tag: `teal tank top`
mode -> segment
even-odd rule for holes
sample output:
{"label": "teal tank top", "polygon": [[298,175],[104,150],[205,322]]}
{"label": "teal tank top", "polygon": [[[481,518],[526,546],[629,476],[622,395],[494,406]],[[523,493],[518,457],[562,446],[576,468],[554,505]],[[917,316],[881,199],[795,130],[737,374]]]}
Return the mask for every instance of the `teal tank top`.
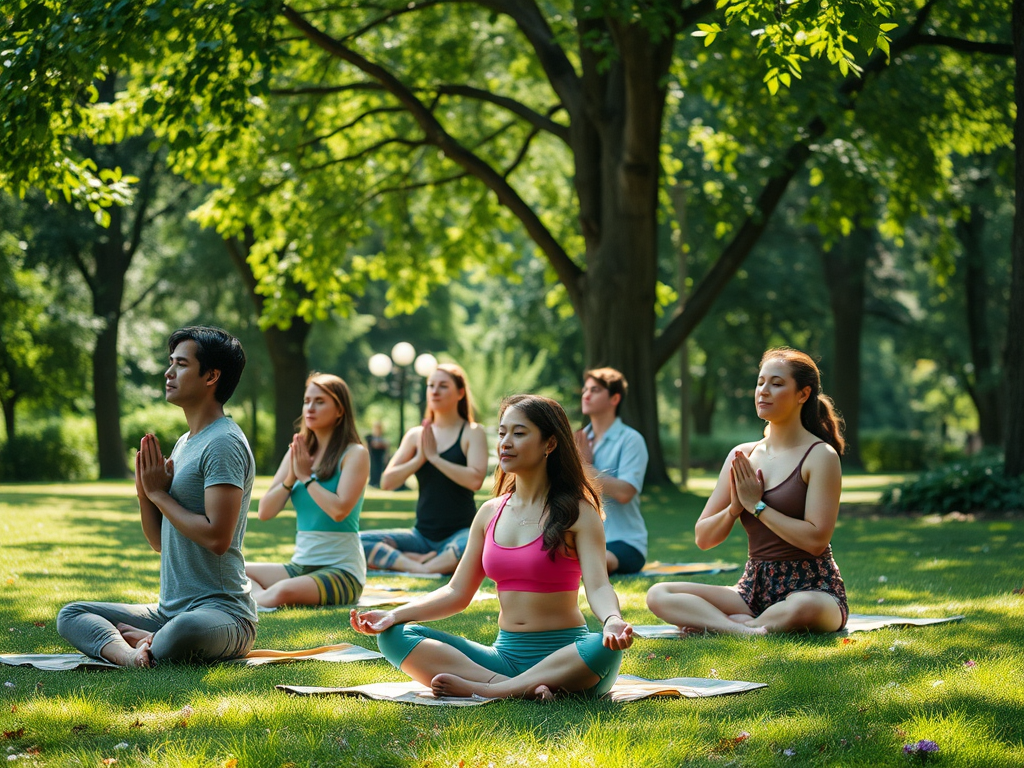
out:
{"label": "teal tank top", "polygon": [[[297,521],[297,527],[298,531],[335,532],[346,532],[357,533],[359,529],[359,520],[364,498],[363,493],[350,513],[343,521],[337,522],[330,518],[315,502],[304,485],[300,483],[296,483],[291,494],[291,501],[296,511]],[[332,492],[336,492],[341,478],[341,470],[339,465],[339,470],[329,479],[319,483],[326,489]]]}

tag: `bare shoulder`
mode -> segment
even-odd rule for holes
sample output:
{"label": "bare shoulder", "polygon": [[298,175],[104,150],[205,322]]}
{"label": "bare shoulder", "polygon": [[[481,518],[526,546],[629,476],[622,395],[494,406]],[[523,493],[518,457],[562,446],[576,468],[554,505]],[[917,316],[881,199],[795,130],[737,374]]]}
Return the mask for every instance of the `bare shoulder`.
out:
{"label": "bare shoulder", "polygon": [[502,497],[495,497],[484,502],[477,511],[474,521],[485,527],[489,524],[491,520],[496,514],[501,505]]}
{"label": "bare shoulder", "polygon": [[577,530],[582,526],[590,526],[592,525],[603,526],[603,522],[600,514],[594,506],[585,500],[579,501],[579,516],[576,522],[569,530]]}
{"label": "bare shoulder", "polygon": [[804,461],[804,469],[812,473],[816,470],[828,472],[841,472],[841,462],[839,454],[830,444],[823,442],[812,447],[809,451]]}
{"label": "bare shoulder", "polygon": [[466,434],[469,439],[480,440],[486,441],[486,429],[480,422],[469,422]]}
{"label": "bare shoulder", "polygon": [[724,462],[724,466],[731,466],[733,460],[737,451],[741,452],[745,455],[749,457],[755,448],[762,442],[758,440],[739,444],[733,447],[729,452]]}

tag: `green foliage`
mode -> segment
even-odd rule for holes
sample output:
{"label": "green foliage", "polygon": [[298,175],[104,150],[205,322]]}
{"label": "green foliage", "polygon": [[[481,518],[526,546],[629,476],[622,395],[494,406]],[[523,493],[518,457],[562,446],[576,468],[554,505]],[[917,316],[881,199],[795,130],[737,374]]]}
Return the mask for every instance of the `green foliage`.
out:
{"label": "green foliage", "polygon": [[992,512],[1017,511],[1024,509],[1024,476],[1015,478],[1005,477],[1003,458],[990,454],[982,454],[971,459],[955,462],[923,474],[914,480],[888,489],[883,495],[881,503],[889,511],[935,513],[988,511]]}
{"label": "green foliage", "polygon": [[919,433],[888,429],[881,430],[862,430],[860,434],[860,451],[865,470],[869,472],[916,472],[924,469],[927,463],[929,448],[928,441]]}
{"label": "green foliage", "polygon": [[0,447],[0,480],[8,482],[15,481],[46,481],[83,480],[95,477],[97,471],[95,429],[91,419],[83,416],[32,420],[20,429],[13,441],[9,440]]}
{"label": "green foliage", "polygon": [[181,435],[189,430],[181,408],[165,403],[158,403],[134,411],[122,417],[121,428],[127,452],[128,465],[132,468],[134,453],[138,448],[143,436],[148,433],[156,434],[164,454],[168,455]]}

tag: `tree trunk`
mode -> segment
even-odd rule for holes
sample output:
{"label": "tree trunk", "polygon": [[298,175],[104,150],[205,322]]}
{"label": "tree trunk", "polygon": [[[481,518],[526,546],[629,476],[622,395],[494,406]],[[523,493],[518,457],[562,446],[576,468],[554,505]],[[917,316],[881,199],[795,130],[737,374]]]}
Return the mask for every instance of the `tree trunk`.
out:
{"label": "tree trunk", "polygon": [[[271,327],[264,330],[263,335],[272,365],[274,386],[274,412],[275,424],[273,457],[285,456],[294,433],[294,421],[300,414],[302,400],[309,368],[304,347],[312,325],[299,317],[293,317],[288,328]],[[248,254],[253,242],[252,232],[247,230],[243,239],[231,238],[225,240],[225,244],[232,261],[238,270],[253,302],[258,316],[263,313],[263,296],[256,292],[258,282],[247,260]]]}
{"label": "tree trunk", "polygon": [[989,289],[984,248],[982,239],[985,223],[984,213],[979,205],[973,203],[970,208],[970,218],[959,222],[956,229],[958,238],[963,248],[964,280],[967,328],[973,375],[968,377],[968,391],[978,412],[980,436],[984,445],[998,447],[1003,443],[1003,408],[1004,382],[996,360],[988,319]]}
{"label": "tree trunk", "polygon": [[2,404],[6,433],[6,441],[9,446],[13,445],[16,435],[16,417],[15,410],[17,395],[9,398],[2,398]]}
{"label": "tree trunk", "polygon": [[[124,279],[128,264],[125,254],[122,232],[122,210],[115,206],[110,209],[111,219],[110,227],[94,244],[95,276],[92,282],[93,314],[102,323],[95,342],[92,364],[93,368],[93,390],[99,472],[100,479],[120,479],[128,476],[124,444],[120,424],[120,395],[119,390],[118,335],[124,289]],[[170,446],[164,446],[164,450],[170,451]]]}
{"label": "tree trunk", "polygon": [[822,256],[833,316],[834,334],[833,369],[828,377],[830,393],[845,421],[846,449],[843,462],[849,467],[862,468],[863,464],[859,450],[859,418],[861,391],[861,344],[864,313],[865,278],[867,262],[873,246],[874,232],[870,229],[859,227],[844,238],[829,252],[823,252]]}
{"label": "tree trunk", "polygon": [[1014,130],[1015,172],[1015,212],[1012,245],[1012,271],[1008,323],[1005,374],[1008,385],[1006,420],[1006,441],[1005,472],[1008,477],[1024,475],[1024,331],[1024,230],[1024,0],[1014,0],[1012,25],[1014,54],[1016,62],[1015,87],[1016,116]]}

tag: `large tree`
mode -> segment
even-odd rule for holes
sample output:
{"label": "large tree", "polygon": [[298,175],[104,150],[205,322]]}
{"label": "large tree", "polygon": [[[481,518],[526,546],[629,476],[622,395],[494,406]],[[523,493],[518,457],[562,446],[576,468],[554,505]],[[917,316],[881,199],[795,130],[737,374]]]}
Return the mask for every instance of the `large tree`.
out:
{"label": "large tree", "polygon": [[[934,0],[903,9],[897,19],[890,4],[865,0],[837,4],[742,2],[716,9],[714,2],[538,4],[529,0],[356,3],[330,8],[240,2],[204,7],[204,14],[188,14],[191,4],[162,3],[154,14],[139,2],[113,20],[95,1],[77,3],[73,21],[44,2],[20,1],[37,12],[14,18],[20,53],[0,77],[27,84],[42,65],[61,76],[36,85],[36,102],[55,101],[62,107],[38,135],[9,120],[8,147],[31,146],[21,162],[3,166],[15,184],[44,180],[54,167],[46,159],[64,156],[59,137],[83,121],[74,101],[97,71],[126,59],[156,62],[125,101],[172,139],[180,164],[200,166],[252,122],[253,104],[290,98],[308,131],[295,161],[279,166],[280,185],[301,174],[345,166],[349,205],[361,199],[379,207],[381,221],[427,248],[480,253],[468,240],[501,245],[500,228],[514,220],[547,262],[583,326],[587,363],[618,366],[633,383],[625,414],[650,441],[653,479],[663,478],[653,374],[671,358],[757,243],[791,181],[833,130],[846,126],[861,94],[902,57],[922,45],[990,49],[996,41],[969,39],[987,9]],[[745,96],[773,118],[741,127],[748,137],[759,130],[770,139],[758,161],[759,173],[733,207],[707,269],[676,317],[656,334],[655,309],[667,293],[657,284],[659,187],[665,177],[662,141],[666,108],[677,112],[688,88],[700,89],[700,104],[713,111]],[[398,246],[386,262],[399,283],[422,287],[438,272],[419,249]],[[860,68],[849,48],[856,37],[880,49]],[[319,248],[328,266],[339,252],[350,266],[354,237],[334,248]],[[18,89],[2,89],[5,107],[33,101]],[[301,263],[311,290],[329,274]],[[271,273],[288,266],[268,244]],[[793,98],[766,100],[781,86],[793,85]],[[271,63],[277,66],[273,80],[258,77]],[[197,107],[205,129],[195,129]]]}

